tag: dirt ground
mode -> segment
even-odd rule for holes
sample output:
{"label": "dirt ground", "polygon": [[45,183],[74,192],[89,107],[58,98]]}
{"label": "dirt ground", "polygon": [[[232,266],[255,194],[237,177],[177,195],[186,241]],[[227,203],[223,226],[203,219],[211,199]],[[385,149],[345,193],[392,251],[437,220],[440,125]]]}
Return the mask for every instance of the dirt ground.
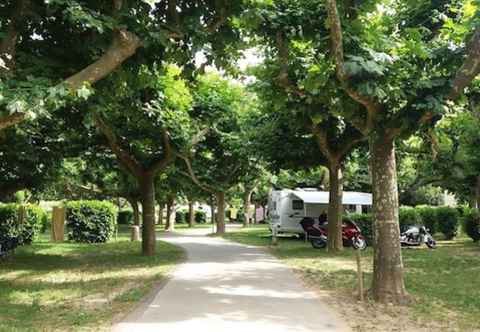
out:
{"label": "dirt ground", "polygon": [[[468,332],[457,327],[442,325],[433,321],[421,321],[413,319],[414,316],[410,307],[406,306],[399,306],[391,304],[385,305],[375,303],[367,298],[362,302],[358,300],[358,293],[350,292],[327,291],[322,289],[305,279],[301,273],[297,271],[306,286],[315,291],[324,301],[330,305],[332,309],[343,318],[354,332],[436,332]],[[479,332],[480,328],[468,331],[469,332]]]}

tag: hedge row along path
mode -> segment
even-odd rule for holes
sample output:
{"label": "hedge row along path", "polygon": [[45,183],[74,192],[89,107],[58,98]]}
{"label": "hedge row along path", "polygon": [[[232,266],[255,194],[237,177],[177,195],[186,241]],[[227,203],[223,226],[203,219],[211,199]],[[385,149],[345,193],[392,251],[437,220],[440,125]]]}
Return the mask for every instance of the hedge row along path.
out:
{"label": "hedge row along path", "polygon": [[219,238],[205,236],[209,229],[196,229],[180,234],[170,234],[162,235],[163,240],[181,246],[187,251],[188,260],[174,272],[170,281],[156,295],[152,301],[139,309],[122,322],[113,327],[113,331],[181,331],[238,332],[253,331],[272,332],[349,331],[345,324],[319,299],[315,293],[306,289],[301,282],[288,267],[272,256],[259,248],[230,242]]}

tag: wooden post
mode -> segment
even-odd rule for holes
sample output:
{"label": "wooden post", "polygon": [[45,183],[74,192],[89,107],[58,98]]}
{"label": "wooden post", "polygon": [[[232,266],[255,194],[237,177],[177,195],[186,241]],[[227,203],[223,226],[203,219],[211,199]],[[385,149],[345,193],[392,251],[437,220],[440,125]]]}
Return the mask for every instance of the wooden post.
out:
{"label": "wooden post", "polygon": [[52,214],[52,229],[51,227],[52,235],[52,241],[55,242],[63,242],[64,240],[65,217],[65,212],[66,212],[64,207],[53,207]]}
{"label": "wooden post", "polygon": [[357,265],[358,283],[359,291],[359,295],[360,301],[364,302],[364,294],[363,275],[361,263],[361,258],[360,251],[361,250],[357,249],[353,251],[355,251]]}

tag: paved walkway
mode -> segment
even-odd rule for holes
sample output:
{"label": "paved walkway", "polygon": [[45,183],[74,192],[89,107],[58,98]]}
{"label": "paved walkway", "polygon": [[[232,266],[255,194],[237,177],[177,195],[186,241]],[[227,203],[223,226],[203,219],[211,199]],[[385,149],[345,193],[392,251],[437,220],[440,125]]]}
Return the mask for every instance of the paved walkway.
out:
{"label": "paved walkway", "polygon": [[204,236],[209,230],[195,229],[187,233],[164,235],[162,239],[185,248],[189,259],[175,270],[171,279],[156,295],[152,302],[138,310],[125,320],[114,327],[113,331],[204,332],[298,332],[349,331],[345,326],[319,299],[314,293],[304,288],[293,272],[278,260],[262,250],[254,247],[233,243],[222,239]]}

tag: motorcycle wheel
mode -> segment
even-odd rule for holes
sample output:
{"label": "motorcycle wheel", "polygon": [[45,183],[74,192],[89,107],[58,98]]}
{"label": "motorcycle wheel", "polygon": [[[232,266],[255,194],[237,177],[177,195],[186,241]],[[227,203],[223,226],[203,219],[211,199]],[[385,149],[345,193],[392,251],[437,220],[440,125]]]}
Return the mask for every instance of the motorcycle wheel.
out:
{"label": "motorcycle wheel", "polygon": [[426,242],[426,245],[431,249],[435,249],[436,247],[436,241],[432,239],[428,239]]}
{"label": "motorcycle wheel", "polygon": [[322,249],[326,247],[327,243],[327,242],[322,239],[311,239],[311,243],[313,248],[318,249]]}
{"label": "motorcycle wheel", "polygon": [[360,250],[365,250],[367,246],[366,240],[362,237],[357,237],[353,239],[352,240],[352,244],[353,248]]}

